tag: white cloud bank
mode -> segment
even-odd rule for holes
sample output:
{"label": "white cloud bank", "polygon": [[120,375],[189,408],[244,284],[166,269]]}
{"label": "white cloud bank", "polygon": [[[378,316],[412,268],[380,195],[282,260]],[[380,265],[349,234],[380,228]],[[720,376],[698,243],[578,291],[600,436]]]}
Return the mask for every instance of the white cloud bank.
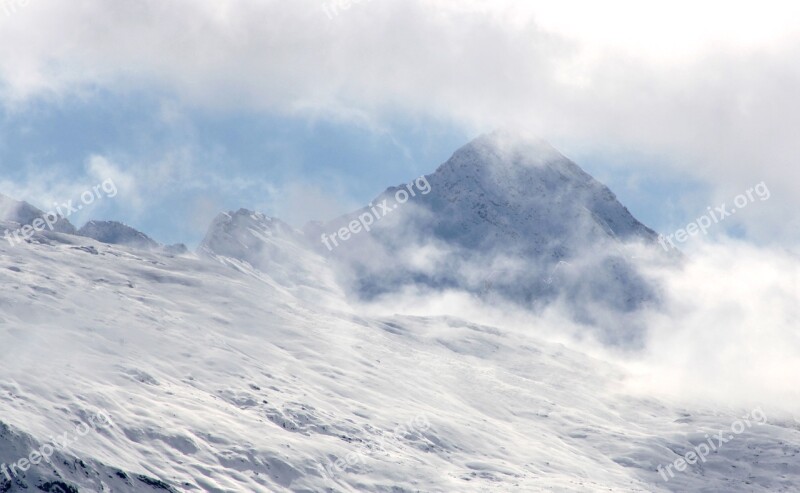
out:
{"label": "white cloud bank", "polygon": [[554,2],[498,0],[379,0],[355,3],[330,19],[321,0],[199,0],[108,2],[100,0],[65,2],[37,0],[0,20],[0,95],[7,104],[20,104],[33,97],[82,96],[97,86],[118,91],[146,88],[171,91],[188,104],[227,109],[260,109],[378,125],[398,112],[442,118],[476,131],[509,124],[526,128],[564,144],[660,154],[678,170],[715,185],[718,197],[726,197],[749,184],[767,181],[775,193],[774,208],[764,208],[747,221],[753,236],[797,238],[796,228],[789,232],[779,211],[800,207],[794,185],[800,178],[796,130],[800,125],[800,65],[795,62],[800,42],[800,6],[790,2],[673,2],[659,6],[630,1],[595,2],[579,1]]}
{"label": "white cloud bank", "polygon": [[[481,302],[477,297],[458,291],[440,293],[411,289],[381,297],[377,302],[358,307],[357,312],[388,317],[397,313],[419,316],[451,316],[565,344],[607,361],[615,361],[627,370],[626,386],[619,391],[663,398],[696,409],[732,408],[750,409],[761,405],[772,417],[784,419],[795,417],[800,424],[800,391],[796,385],[800,370],[800,255],[781,249],[758,248],[739,241],[727,239],[716,243],[698,241],[680,269],[640,260],[641,264],[662,287],[663,303],[630,319],[645,329],[642,347],[610,347],[597,342],[595,328],[575,323],[569,308],[553,305],[541,313],[533,313],[494,297]],[[617,330],[624,332],[625,328],[618,324]]]}

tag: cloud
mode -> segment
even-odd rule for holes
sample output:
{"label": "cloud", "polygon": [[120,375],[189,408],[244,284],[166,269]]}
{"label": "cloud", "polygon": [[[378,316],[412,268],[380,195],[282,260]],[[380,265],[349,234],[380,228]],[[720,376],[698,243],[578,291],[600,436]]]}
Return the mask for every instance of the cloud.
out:
{"label": "cloud", "polygon": [[117,188],[124,191],[124,195],[129,203],[137,208],[142,208],[143,200],[136,177],[131,173],[124,170],[110,161],[104,156],[94,155],[89,158],[86,168],[91,181],[99,183],[106,180],[111,180]]}
{"label": "cloud", "polygon": [[[475,131],[510,125],[528,129],[557,142],[569,153],[571,147],[620,148],[662,156],[675,171],[713,184],[716,200],[752,183],[767,181],[775,193],[774,203],[785,210],[800,206],[792,185],[800,178],[796,160],[800,150],[793,131],[800,126],[800,67],[794,62],[800,39],[794,24],[800,6],[780,1],[758,8],[741,4],[674,2],[660,7],[619,0],[601,5],[586,1],[551,2],[498,0],[379,0],[357,3],[330,19],[320,1],[191,0],[110,3],[99,0],[59,3],[40,0],[6,18],[0,17],[0,96],[11,108],[36,98],[90,97],[94,87],[120,91],[147,89],[170,91],[185,104],[234,111],[253,110],[331,119],[378,128],[397,113],[439,118]],[[766,240],[783,231],[783,217],[766,209],[745,222],[751,234]]]}
{"label": "cloud", "polygon": [[356,210],[363,205],[347,197],[347,183],[338,176],[330,176],[322,173],[317,175],[300,178],[296,177],[285,183],[278,184],[272,183],[268,184],[259,195],[254,195],[253,207],[258,211],[278,218],[296,228],[300,229],[310,221],[321,221]]}
{"label": "cloud", "polygon": [[800,254],[774,248],[758,248],[736,240],[712,244],[704,243],[692,252],[680,272],[662,271],[660,276],[668,294],[664,311],[654,312],[649,316],[647,349],[629,366],[638,373],[631,385],[644,391],[688,400],[750,405],[767,404],[784,412],[796,411],[800,396],[794,376],[800,371],[800,334],[796,331],[800,320]]}
{"label": "cloud", "polygon": [[[55,210],[54,207],[70,200],[77,203],[81,194],[85,192],[91,192],[93,187],[101,184],[106,180],[111,179],[118,188],[120,193],[135,194],[136,187],[133,175],[123,170],[101,156],[92,156],[86,161],[84,172],[77,175],[55,165],[45,170],[40,166],[26,167],[26,174],[20,179],[16,180],[6,179],[0,180],[0,193],[15,199],[28,202],[45,211]],[[102,205],[98,203],[93,205],[91,209],[94,213],[100,208],[110,205],[108,200]],[[88,209],[83,214],[88,213]]]}
{"label": "cloud", "polygon": [[[795,377],[800,371],[800,335],[797,330],[800,319],[800,252],[791,252],[777,248],[759,247],[730,239],[715,243],[700,242],[684,260],[680,268],[638,259],[641,265],[662,287],[663,303],[635,314],[636,325],[641,331],[643,345],[635,347],[608,346],[597,341],[598,328],[575,322],[574,311],[568,305],[554,304],[536,313],[496,297],[482,299],[458,290],[431,290],[417,285],[409,286],[364,304],[353,303],[358,313],[380,317],[398,314],[418,316],[450,316],[498,328],[505,334],[517,333],[561,343],[605,361],[612,361],[624,368],[626,379],[621,391],[647,396],[654,396],[692,408],[716,408],[729,407],[747,409],[762,405],[768,415],[785,417],[793,413],[800,420],[797,410],[800,396]],[[626,331],[620,324],[616,330]],[[535,272],[530,266],[525,272]]]}
{"label": "cloud", "polygon": [[[172,93],[177,103],[164,105],[159,116],[168,124],[182,121],[181,104],[219,111],[256,111],[329,119],[379,128],[398,114],[439,118],[476,132],[501,126],[519,127],[553,140],[569,154],[569,149],[630,150],[662,158],[629,166],[664,166],[714,185],[708,205],[720,204],[757,183],[766,182],[773,197],[735,218],[751,237],[791,245],[800,238],[800,224],[792,212],[798,209],[800,98],[799,32],[800,5],[795,2],[738,3],[677,1],[658,5],[636,1],[378,0],[356,4],[330,19],[322,8],[331,0],[140,0],[133,2],[33,0],[10,16],[0,15],[0,100],[8,111],[23,111],[33,102],[91,97],[98,88],[114,92],[150,91]],[[791,378],[797,369],[798,258],[774,248],[730,243],[698,247],[682,272],[663,274],[670,302],[664,311],[650,313],[647,346],[639,360],[640,384],[687,396],[761,398],[778,402],[786,394],[798,402]],[[188,190],[197,213],[195,228],[204,227],[221,202],[206,191],[264,192],[263,206],[296,223],[312,217],[324,219],[316,210],[342,209],[342,193],[307,182],[281,188],[219,173],[197,173],[195,164],[208,156],[186,146],[146,160],[109,152],[88,157],[84,177],[31,167],[22,182],[0,181],[0,191],[43,207],[72,198],[109,175],[119,186],[117,201],[133,210],[165,196]],[[546,312],[532,325],[531,314],[477,306],[471,296],[451,291],[441,296],[413,292],[386,306],[450,313],[521,328],[542,327],[553,337],[583,330],[556,311]],[[407,260],[418,270],[441,264],[440,246],[426,245]],[[479,272],[463,272],[472,284],[486,283]],[[511,259],[495,269],[511,270]],[[706,212],[702,208],[685,223]]]}
{"label": "cloud", "polygon": [[210,171],[200,176],[197,172],[197,161],[209,156],[205,153],[193,147],[180,147],[168,150],[153,158],[132,157],[125,154],[91,154],[86,158],[82,170],[76,171],[56,163],[40,162],[26,166],[23,175],[15,179],[0,179],[0,193],[27,202],[46,211],[69,200],[77,202],[80,195],[107,180],[111,180],[117,189],[113,199],[92,205],[73,215],[70,220],[80,226],[82,221],[107,217],[117,219],[121,210],[127,221],[135,221],[168,203],[175,207],[174,197],[187,197],[191,202],[187,219],[194,230],[205,231],[211,218],[222,209],[217,199],[219,193],[240,193],[264,186],[269,188],[269,184],[255,184],[243,178]]}

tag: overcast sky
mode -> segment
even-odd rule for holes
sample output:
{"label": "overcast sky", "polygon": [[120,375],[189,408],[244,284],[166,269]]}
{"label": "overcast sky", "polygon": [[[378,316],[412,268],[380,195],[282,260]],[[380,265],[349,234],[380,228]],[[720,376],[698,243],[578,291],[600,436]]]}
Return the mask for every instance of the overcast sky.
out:
{"label": "overcast sky", "polygon": [[787,2],[670,2],[657,5],[639,1],[421,0],[363,0],[338,9],[339,0],[69,0],[0,0],[0,191],[45,208],[54,201],[64,202],[110,176],[119,184],[119,196],[82,212],[76,223],[92,218],[124,220],[164,242],[198,242],[215,213],[225,209],[257,208],[298,225],[309,219],[323,219],[359,206],[387,187],[430,172],[470,138],[499,127],[517,127],[539,134],[611,187],[638,217],[665,234],[763,181],[769,186],[771,199],[752,205],[719,230],[760,242],[778,241],[791,246],[798,238],[800,119],[800,4]]}

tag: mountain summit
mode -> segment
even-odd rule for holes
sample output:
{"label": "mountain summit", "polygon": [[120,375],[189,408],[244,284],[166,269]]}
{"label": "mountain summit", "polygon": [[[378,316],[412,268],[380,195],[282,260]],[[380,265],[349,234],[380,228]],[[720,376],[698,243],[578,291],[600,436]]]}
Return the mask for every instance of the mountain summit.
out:
{"label": "mountain summit", "polygon": [[115,221],[101,221],[91,220],[79,229],[76,234],[79,236],[87,237],[103,243],[110,244],[123,245],[134,248],[148,250],[162,250],[166,253],[171,254],[183,254],[188,252],[187,248],[182,244],[163,246],[145,234],[125,224]]}
{"label": "mountain summit", "polygon": [[[367,207],[325,223],[311,223],[304,230],[317,251],[350,268],[352,286],[362,297],[373,298],[408,286],[464,290],[486,296],[500,296],[526,306],[542,307],[559,298],[566,300],[583,321],[595,321],[587,314],[596,309],[627,314],[656,299],[653,291],[631,262],[630,245],[655,247],[658,235],[636,219],[609,189],[544,141],[520,138],[508,132],[497,132],[479,137],[458,150],[433,173],[422,178],[427,191],[401,203],[396,199],[403,190],[412,190],[415,183],[389,188]],[[366,233],[361,231],[328,252],[324,240],[373,211],[378,203],[386,212]]]}
{"label": "mountain summit", "polygon": [[[377,204],[387,199],[392,205],[393,215],[425,216],[419,225],[427,233],[454,246],[480,251],[497,250],[524,256],[549,256],[557,260],[576,254],[590,242],[613,240],[653,243],[657,238],[656,233],[635,219],[610,190],[545,142],[514,139],[510,134],[498,132],[480,137],[456,151],[450,159],[426,178],[433,193],[417,195],[411,202],[411,207],[396,208],[393,195],[400,187],[390,188],[372,202]],[[331,230],[364,212],[366,208],[313,228]],[[389,228],[377,223],[374,228],[380,237]]]}
{"label": "mountain summit", "polygon": [[[0,194],[0,225],[4,229],[16,229],[24,226],[33,224],[35,220],[44,218],[46,214],[45,212],[24,201],[18,201],[4,195]],[[53,223],[52,231],[59,233],[71,234],[75,234],[76,231],[73,225],[65,218],[59,216]]]}
{"label": "mountain summit", "polygon": [[440,232],[466,245],[478,243],[495,243],[498,239],[507,246],[507,239],[518,238],[529,240],[515,246],[532,253],[543,253],[555,243],[568,250],[578,250],[585,241],[598,237],[651,242],[656,240],[657,235],[633,217],[610,190],[544,141],[525,140],[507,132],[496,132],[476,139],[460,149],[428,179],[436,193],[420,200],[436,207]]}
{"label": "mountain summit", "polygon": [[234,258],[286,280],[295,271],[304,283],[313,282],[314,272],[325,272],[326,281],[333,270],[338,284],[363,299],[373,299],[411,287],[418,290],[460,290],[486,298],[499,297],[528,308],[540,309],[558,300],[568,303],[570,313],[587,324],[621,314],[628,314],[657,299],[654,290],[632,264],[633,249],[644,245],[656,249],[657,234],[634,218],[609,189],[544,141],[520,138],[508,132],[497,132],[479,137],[461,148],[434,172],[409,183],[387,189],[364,208],[327,222],[311,222],[300,233],[278,220],[245,210],[219,215],[201,246],[202,253],[222,258]]}
{"label": "mountain summit", "polygon": [[78,230],[77,234],[80,236],[88,237],[107,244],[120,244],[142,249],[153,249],[158,247],[158,243],[153,240],[143,233],[127,225],[114,221],[97,221],[93,220],[88,222]]}

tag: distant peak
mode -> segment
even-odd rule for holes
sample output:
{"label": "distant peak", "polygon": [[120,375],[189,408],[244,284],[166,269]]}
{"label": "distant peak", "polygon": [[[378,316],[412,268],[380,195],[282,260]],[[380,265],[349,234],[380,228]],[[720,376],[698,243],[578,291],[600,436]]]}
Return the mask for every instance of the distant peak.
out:
{"label": "distant peak", "polygon": [[237,210],[219,213],[212,223],[211,229],[217,229],[221,228],[227,230],[243,227],[248,227],[253,223],[259,223],[263,225],[268,226],[273,223],[277,226],[284,226],[290,230],[291,227],[283,223],[279,219],[271,217],[263,213],[243,208]]}
{"label": "distant peak", "polygon": [[78,230],[77,235],[91,238],[104,243],[131,246],[136,248],[149,249],[154,249],[160,245],[145,234],[135,229],[120,222],[114,221],[101,221],[91,220]]}
{"label": "distant peak", "polygon": [[[46,215],[45,212],[24,201],[19,201],[0,193],[0,222],[9,222],[21,225],[28,225],[33,223],[37,219],[42,218]],[[60,233],[75,234],[75,228],[64,216],[58,216],[58,219],[52,228],[53,231]]]}

